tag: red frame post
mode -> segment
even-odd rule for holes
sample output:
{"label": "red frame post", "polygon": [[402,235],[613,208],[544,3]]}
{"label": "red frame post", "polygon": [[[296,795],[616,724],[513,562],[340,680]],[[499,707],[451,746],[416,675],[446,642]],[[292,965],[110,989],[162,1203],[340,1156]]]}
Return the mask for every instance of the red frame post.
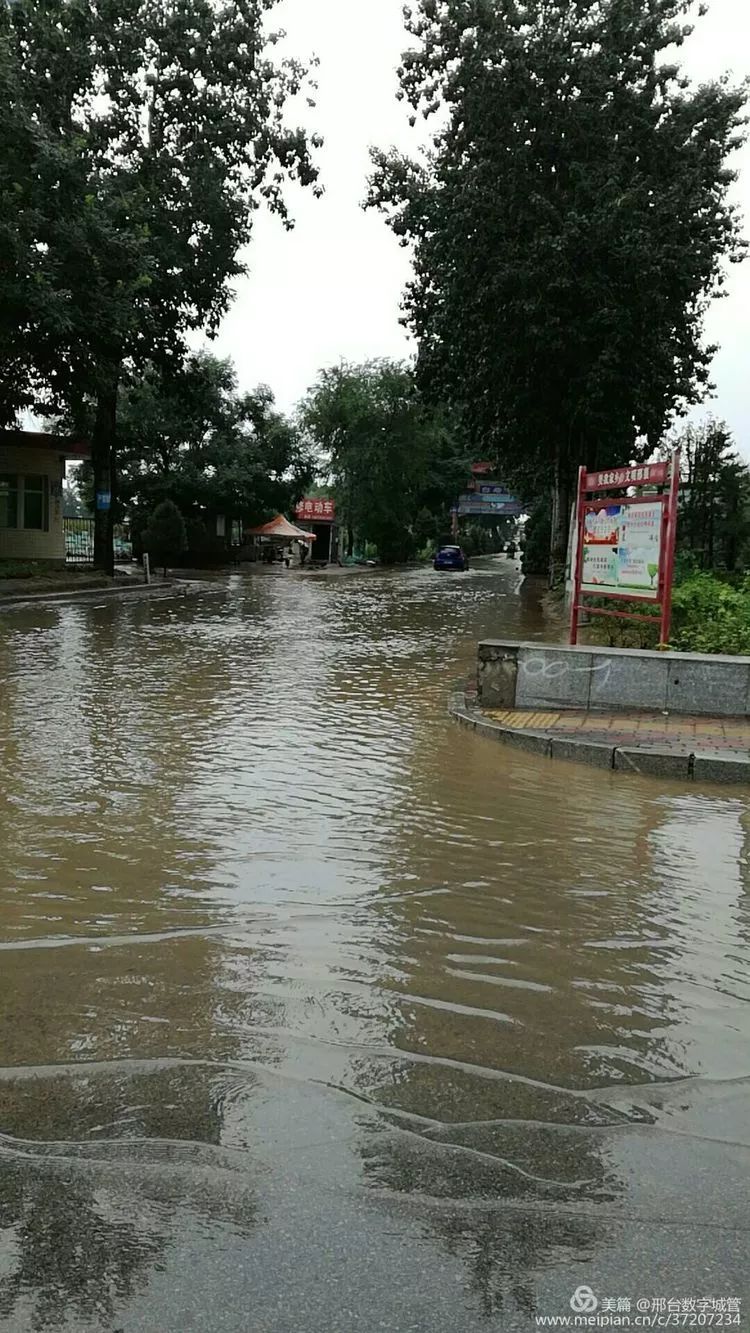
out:
{"label": "red frame post", "polygon": [[581,605],[581,594],[584,540],[584,514],[586,467],[582,465],[579,470],[576,504],[577,508],[576,553],[575,576],[573,582],[573,595],[571,611],[570,644],[576,646],[578,639],[579,620]]}
{"label": "red frame post", "polygon": [[681,462],[681,451],[678,447],[672,454],[670,483],[666,522],[667,528],[666,535],[664,573],[664,584],[662,592],[661,645],[668,645],[671,631],[672,600],[676,547],[676,538],[678,514]]}

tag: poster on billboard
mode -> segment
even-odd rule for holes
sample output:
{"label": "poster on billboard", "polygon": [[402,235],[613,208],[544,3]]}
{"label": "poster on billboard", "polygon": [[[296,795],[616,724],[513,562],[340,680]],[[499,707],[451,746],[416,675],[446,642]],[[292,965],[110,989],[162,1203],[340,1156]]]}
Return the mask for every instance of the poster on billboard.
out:
{"label": "poster on billboard", "polygon": [[[583,465],[579,470],[578,497],[574,527],[576,538],[572,574],[573,592],[571,605],[570,644],[578,643],[580,617],[607,617],[656,623],[652,607],[639,611],[633,603],[646,602],[660,606],[659,644],[669,644],[680,481],[680,449],[675,450],[670,459],[642,465],[631,464],[605,472],[590,473]],[[620,495],[602,496],[602,490],[619,491]],[[607,599],[613,599],[616,606],[606,607]],[[596,604],[584,599],[595,597]]]}
{"label": "poster on billboard", "polygon": [[632,595],[638,598],[657,601],[660,595],[659,580],[663,523],[663,506],[661,502],[646,502],[627,505],[614,505],[587,511],[584,520],[583,565],[581,591],[601,595]]}

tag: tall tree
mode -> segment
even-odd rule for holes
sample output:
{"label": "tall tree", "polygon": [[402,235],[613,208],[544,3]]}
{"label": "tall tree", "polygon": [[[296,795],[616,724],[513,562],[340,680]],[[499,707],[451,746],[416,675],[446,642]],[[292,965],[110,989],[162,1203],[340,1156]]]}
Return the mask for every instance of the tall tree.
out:
{"label": "tall tree", "polygon": [[329,474],[348,530],[347,549],[351,555],[355,535],[362,542],[374,544],[385,564],[401,561],[413,555],[424,531],[424,511],[448,524],[448,509],[470,475],[462,434],[444,412],[427,407],[417,388],[411,368],[403,363],[378,360],[359,365],[342,365],[323,371],[302,408],[302,419],[319,450],[321,471]]}
{"label": "tall tree", "polygon": [[414,277],[405,297],[406,317],[419,342],[419,379],[427,394],[462,404],[475,442],[495,454],[506,476],[528,495],[551,489],[554,495],[552,554],[556,571],[564,565],[571,491],[577,465],[602,466],[640,456],[657,444],[673,411],[702,397],[712,352],[702,341],[706,302],[723,288],[725,261],[742,257],[738,218],[726,195],[733,176],[726,162],[741,138],[744,91],[723,82],[691,88],[673,58],[690,31],[681,21],[689,0],[417,0],[407,22],[418,47],[404,55],[400,89],[414,116],[438,117],[429,153],[416,163],[394,153],[377,152],[371,200],[387,211],[395,233],[414,249]]}
{"label": "tall tree", "polygon": [[[96,492],[116,492],[115,438],[118,391],[125,368],[181,356],[185,331],[202,326],[213,332],[230,302],[232,280],[244,270],[238,254],[251,236],[253,213],[263,200],[288,221],[282,188],[289,177],[313,185],[317,175],[304,131],[286,127],[285,108],[304,83],[305,72],[295,60],[273,61],[269,53],[275,40],[263,26],[275,0],[89,0],[18,0],[0,7],[0,68],[12,99],[12,118],[0,131],[0,189],[13,191],[10,288],[23,308],[24,348],[34,376],[45,384],[49,401],[83,415],[86,399],[94,400],[93,463]],[[112,567],[112,514],[97,512],[96,564]],[[19,129],[30,154],[30,169],[18,174],[9,135]],[[21,397],[22,382],[6,388],[6,398]]]}

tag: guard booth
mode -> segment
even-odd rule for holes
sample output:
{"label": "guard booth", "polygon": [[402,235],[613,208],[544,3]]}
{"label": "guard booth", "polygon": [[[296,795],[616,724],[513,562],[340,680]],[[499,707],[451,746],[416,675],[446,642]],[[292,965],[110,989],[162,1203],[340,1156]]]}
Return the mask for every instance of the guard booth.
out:
{"label": "guard booth", "polygon": [[312,554],[312,563],[318,566],[339,563],[339,533],[334,500],[324,498],[305,498],[298,503],[296,510],[296,518],[316,538]]}

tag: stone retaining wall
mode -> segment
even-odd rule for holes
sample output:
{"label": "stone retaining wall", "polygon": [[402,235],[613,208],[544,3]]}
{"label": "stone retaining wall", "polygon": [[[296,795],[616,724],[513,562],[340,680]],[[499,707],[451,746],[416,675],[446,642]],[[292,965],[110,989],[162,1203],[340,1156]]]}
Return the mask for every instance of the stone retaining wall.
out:
{"label": "stone retaining wall", "polygon": [[478,696],[481,707],[512,709],[582,709],[664,711],[696,715],[743,716],[750,714],[750,658],[635,650],[561,646],[488,639],[478,645]]}

